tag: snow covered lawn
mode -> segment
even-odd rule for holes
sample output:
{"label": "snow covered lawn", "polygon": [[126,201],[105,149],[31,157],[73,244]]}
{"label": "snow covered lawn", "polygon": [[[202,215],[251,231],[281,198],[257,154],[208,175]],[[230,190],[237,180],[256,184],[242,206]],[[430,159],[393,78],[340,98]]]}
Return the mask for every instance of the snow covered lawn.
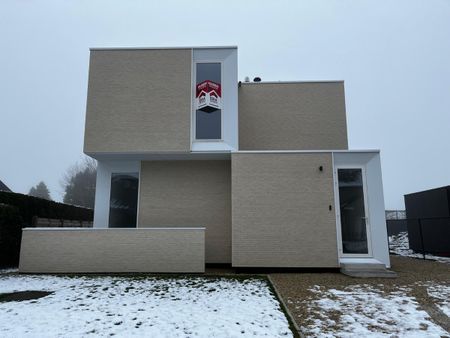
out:
{"label": "snow covered lawn", "polygon": [[[439,326],[433,323],[427,313],[420,309],[414,297],[408,296],[408,289],[400,287],[394,292],[384,292],[381,285],[377,288],[370,285],[352,285],[341,290],[333,289],[327,289],[316,286],[309,290],[317,297],[310,301],[308,305],[312,320],[303,329],[308,337],[390,337],[450,337],[449,333]],[[427,289],[432,293],[440,294],[440,289]]]}
{"label": "snow covered lawn", "polygon": [[0,273],[0,294],[18,291],[33,290],[54,291],[51,295],[39,299],[24,301],[0,302],[0,337],[57,337],[105,336],[190,337],[292,337],[288,322],[277,300],[270,290],[266,281],[261,279],[207,278],[203,277],[181,278],[132,277],[114,276],[83,276],[19,275],[8,273]]}
{"label": "snow covered lawn", "polygon": [[426,286],[428,295],[433,298],[439,309],[446,315],[450,318],[450,285],[441,285],[434,283],[428,283],[428,285],[424,285]]}
{"label": "snow covered lawn", "polygon": [[[409,248],[408,233],[406,232],[401,232],[397,235],[389,236],[389,240],[390,252],[397,255],[415,258],[423,258],[423,254],[415,252]],[[433,260],[445,263],[450,263],[450,257],[445,257],[435,256],[430,254],[426,254],[426,259]]]}

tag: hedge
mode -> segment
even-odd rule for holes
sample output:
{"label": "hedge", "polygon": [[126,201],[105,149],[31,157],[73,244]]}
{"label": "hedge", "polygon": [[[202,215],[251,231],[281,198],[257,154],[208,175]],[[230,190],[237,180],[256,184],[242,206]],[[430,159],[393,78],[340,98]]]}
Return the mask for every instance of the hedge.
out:
{"label": "hedge", "polygon": [[22,228],[31,226],[33,217],[36,216],[44,218],[74,220],[89,221],[93,221],[93,210],[81,207],[60,203],[39,198],[22,194],[10,192],[0,191],[0,267],[14,267],[18,266],[20,251]]}

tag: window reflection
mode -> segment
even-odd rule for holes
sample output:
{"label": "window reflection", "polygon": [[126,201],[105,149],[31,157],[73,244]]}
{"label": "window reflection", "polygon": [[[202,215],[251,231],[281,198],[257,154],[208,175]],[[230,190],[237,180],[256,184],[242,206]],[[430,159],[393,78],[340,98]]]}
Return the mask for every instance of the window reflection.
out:
{"label": "window reflection", "polygon": [[138,173],[113,173],[111,176],[110,210],[109,215],[109,228],[131,228],[136,227],[137,213],[138,187],[138,183],[139,177]]}
{"label": "window reflection", "polygon": [[340,206],[341,229],[343,253],[356,254],[368,254],[367,230],[365,209],[362,170],[360,169],[338,169],[339,194]]}

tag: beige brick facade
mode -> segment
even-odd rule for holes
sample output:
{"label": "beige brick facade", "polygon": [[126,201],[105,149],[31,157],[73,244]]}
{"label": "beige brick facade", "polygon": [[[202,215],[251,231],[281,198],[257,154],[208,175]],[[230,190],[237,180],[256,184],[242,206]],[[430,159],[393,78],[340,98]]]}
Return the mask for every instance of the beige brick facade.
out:
{"label": "beige brick facade", "polygon": [[325,150],[348,149],[345,104],[344,86],[343,82],[300,82],[298,83],[259,83],[243,84],[239,89],[239,150]]}
{"label": "beige brick facade", "polygon": [[103,153],[144,152],[190,152],[191,84],[191,49],[179,49],[175,50],[91,50],[87,106],[84,151],[89,154]]}
{"label": "beige brick facade", "polygon": [[231,169],[230,161],[199,161],[142,161],[141,174],[139,210],[139,227],[159,227],[163,226],[178,227],[197,225],[206,227],[206,258],[206,263],[231,263]]}
{"label": "beige brick facade", "polygon": [[24,273],[96,273],[119,272],[204,272],[204,229],[70,229],[34,228],[36,229],[23,229],[19,272]]}
{"label": "beige brick facade", "polygon": [[[332,153],[263,154],[259,153],[249,154],[238,153],[232,155],[232,264],[237,267],[338,267],[338,258],[336,224],[334,205],[332,160]],[[321,165],[324,171],[318,170]]]}

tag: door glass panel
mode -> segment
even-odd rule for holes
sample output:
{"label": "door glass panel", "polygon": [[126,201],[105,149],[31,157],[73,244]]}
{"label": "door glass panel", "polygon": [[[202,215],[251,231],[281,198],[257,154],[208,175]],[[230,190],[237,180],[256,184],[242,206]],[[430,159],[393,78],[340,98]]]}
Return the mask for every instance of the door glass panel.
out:
{"label": "door glass panel", "polygon": [[343,253],[350,254],[368,254],[368,249],[366,214],[365,209],[362,169],[338,169],[339,196],[341,225],[342,243]]}
{"label": "door glass panel", "polygon": [[138,191],[138,173],[113,173],[111,177],[110,210],[109,215],[109,228],[136,228]]}

